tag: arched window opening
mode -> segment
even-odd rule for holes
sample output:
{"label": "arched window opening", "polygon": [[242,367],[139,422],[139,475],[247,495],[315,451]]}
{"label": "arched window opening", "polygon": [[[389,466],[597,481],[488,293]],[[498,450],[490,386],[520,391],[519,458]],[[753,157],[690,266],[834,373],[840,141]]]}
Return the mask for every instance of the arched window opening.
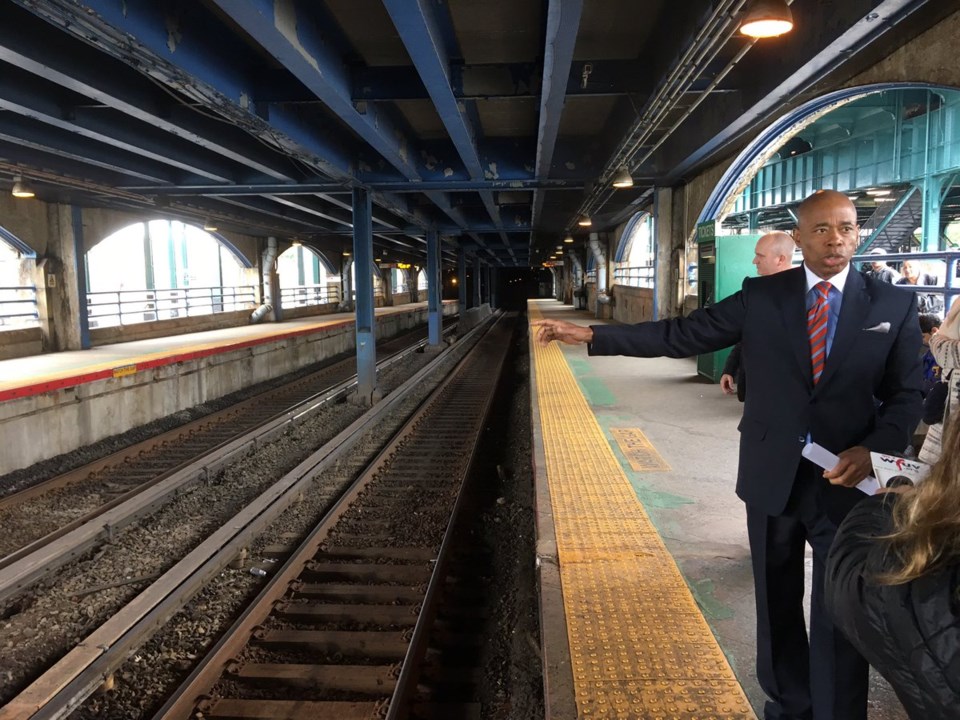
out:
{"label": "arched window opening", "polygon": [[[383,282],[377,270],[373,270],[371,274],[373,284],[374,306],[382,305],[384,302],[384,297]],[[350,262],[350,269],[351,286],[354,300],[356,299],[356,272],[355,274],[356,263]]]}
{"label": "arched window opening", "polygon": [[648,213],[638,213],[627,224],[622,234],[615,258],[614,277],[615,284],[650,288],[654,287],[655,267],[654,269],[655,253],[652,216]]}
{"label": "arched window opening", "polygon": [[425,270],[421,268],[417,275],[417,287],[418,291],[426,291],[428,288],[428,283],[426,274]]}
{"label": "arched window opening", "polygon": [[31,277],[35,255],[31,252],[27,257],[21,250],[22,243],[17,246],[6,240],[9,233],[0,229],[0,283],[0,331],[39,326],[39,320],[36,287]]}
{"label": "arched window opening", "polygon": [[86,253],[89,327],[105,327],[252,309],[255,305],[256,292],[234,250],[220,242],[217,237],[197,227],[173,220],[155,220],[144,223],[135,223],[105,238]]}
{"label": "arched window opening", "polygon": [[333,272],[327,259],[312,249],[301,245],[294,245],[278,256],[277,266],[281,290],[281,306],[286,308],[312,306],[331,303],[338,303],[340,299],[340,277]]}

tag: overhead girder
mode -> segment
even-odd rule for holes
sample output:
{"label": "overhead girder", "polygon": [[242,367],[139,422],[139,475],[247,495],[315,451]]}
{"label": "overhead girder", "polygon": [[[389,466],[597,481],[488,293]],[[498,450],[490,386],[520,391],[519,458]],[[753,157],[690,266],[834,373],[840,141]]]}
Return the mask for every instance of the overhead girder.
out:
{"label": "overhead girder", "polygon": [[[42,20],[10,3],[3,3],[0,7],[0,59],[133,118],[204,148],[246,167],[251,171],[278,180],[293,181],[298,173],[291,173],[292,165],[279,154],[246,146],[241,148],[227,142],[237,133],[245,137],[244,132],[223,122],[183,108],[179,102],[173,102],[159,89],[149,90],[143,83],[143,75],[122,62],[112,62],[96,49],[79,40],[71,42],[66,36],[54,43],[49,41],[49,28]],[[133,52],[128,38],[98,32],[97,47],[134,66],[151,66],[152,57],[130,57]],[[79,33],[83,28],[78,23],[89,14],[70,8],[60,11],[61,2],[54,0],[34,6],[35,10],[70,24],[68,30]],[[186,91],[187,78],[181,70],[170,68],[171,72]],[[241,127],[264,123],[248,113],[248,117]],[[120,6],[104,0],[91,5]],[[153,68],[154,77],[162,73],[159,64]],[[144,8],[147,3],[135,3],[131,8]]]}
{"label": "overhead girder", "polygon": [[[571,65],[583,7],[583,0],[550,0],[548,8],[543,69],[542,92],[540,102],[536,151],[535,178],[540,179],[549,178],[564,104]],[[531,207],[532,224],[536,225],[543,208],[544,196],[542,191],[534,190]]]}
{"label": "overhead girder", "polygon": [[[19,69],[5,64],[0,75],[0,109],[35,122],[27,123],[21,120],[19,126],[24,133],[32,126],[36,125],[59,129],[98,143],[97,153],[88,153],[86,157],[108,155],[114,150],[129,153],[169,168],[155,171],[156,182],[175,182],[170,169],[180,170],[187,175],[177,180],[194,177],[201,181],[225,183],[232,182],[239,171],[239,165],[231,165],[211,152],[207,158],[193,145],[173,137],[145,123],[132,123],[129,117],[122,116],[117,120],[108,108],[80,107],[81,96],[70,93],[70,97],[55,97],[53,93],[39,93],[38,87],[46,82]],[[130,176],[145,180],[147,176],[131,171]]]}

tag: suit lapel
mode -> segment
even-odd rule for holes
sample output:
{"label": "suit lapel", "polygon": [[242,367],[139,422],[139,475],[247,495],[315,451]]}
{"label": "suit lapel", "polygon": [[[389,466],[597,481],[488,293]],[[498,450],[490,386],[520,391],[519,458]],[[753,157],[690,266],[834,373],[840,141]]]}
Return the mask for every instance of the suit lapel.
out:
{"label": "suit lapel", "polygon": [[791,276],[787,284],[787,290],[782,300],[781,306],[782,320],[802,374],[811,388],[812,386],[812,375],[809,342],[806,325],[806,274],[801,266],[793,270],[787,271]]}
{"label": "suit lapel", "polygon": [[826,360],[825,367],[817,386],[819,388],[825,385],[852,347],[859,333],[870,307],[870,297],[866,290],[863,277],[852,267],[845,283],[839,317],[830,352]]}

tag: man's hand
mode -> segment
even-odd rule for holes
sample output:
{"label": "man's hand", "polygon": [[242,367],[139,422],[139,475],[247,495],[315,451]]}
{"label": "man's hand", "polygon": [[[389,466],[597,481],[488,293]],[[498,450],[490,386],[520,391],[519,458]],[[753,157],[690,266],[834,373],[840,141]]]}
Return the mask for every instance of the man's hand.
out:
{"label": "man's hand", "polygon": [[872,463],[869,449],[862,446],[856,446],[839,453],[839,463],[831,470],[824,471],[823,475],[831,484],[854,487],[872,472]]}
{"label": "man's hand", "polygon": [[540,320],[531,324],[537,329],[537,339],[540,344],[545,346],[554,340],[570,344],[590,343],[593,339],[593,332],[591,328],[577,325],[573,323],[561,320]]}
{"label": "man's hand", "polygon": [[734,395],[736,392],[736,384],[733,376],[729,374],[721,374],[720,384],[721,390],[728,395]]}

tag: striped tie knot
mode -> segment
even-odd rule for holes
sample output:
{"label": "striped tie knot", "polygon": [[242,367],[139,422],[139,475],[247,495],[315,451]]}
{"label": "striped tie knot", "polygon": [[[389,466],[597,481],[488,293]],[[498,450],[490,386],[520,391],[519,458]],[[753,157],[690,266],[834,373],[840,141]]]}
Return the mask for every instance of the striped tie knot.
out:
{"label": "striped tie knot", "polygon": [[821,280],[813,289],[815,293],[815,301],[808,311],[807,317],[808,333],[810,345],[812,377],[813,383],[817,384],[824,369],[826,355],[826,351],[829,309],[829,297],[830,283]]}

